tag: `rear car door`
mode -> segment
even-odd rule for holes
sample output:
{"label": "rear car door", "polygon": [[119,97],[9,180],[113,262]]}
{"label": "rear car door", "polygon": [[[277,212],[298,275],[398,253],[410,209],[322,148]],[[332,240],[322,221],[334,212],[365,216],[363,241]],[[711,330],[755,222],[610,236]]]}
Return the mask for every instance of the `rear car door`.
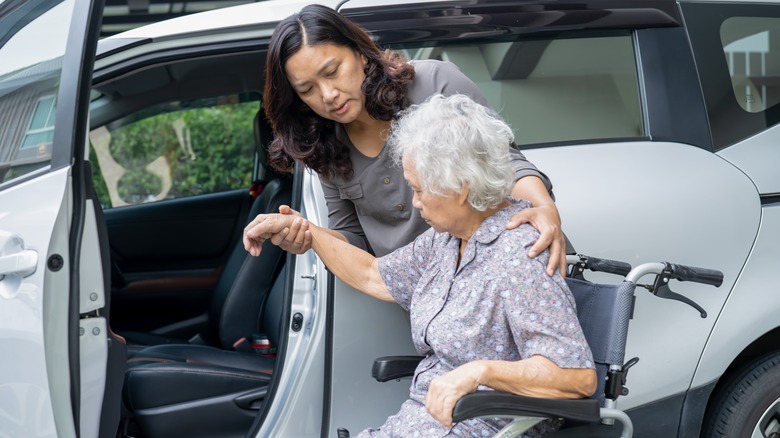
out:
{"label": "rear car door", "polygon": [[[102,408],[107,354],[107,321],[99,312],[107,299],[101,282],[94,282],[102,276],[94,212],[87,204],[83,177],[89,83],[100,17],[99,2],[88,0],[1,0],[0,5],[0,352],[0,436],[97,436]],[[79,362],[93,365],[89,390],[83,391]],[[86,281],[82,288],[80,271],[98,273]],[[95,341],[79,346],[90,335]]]}

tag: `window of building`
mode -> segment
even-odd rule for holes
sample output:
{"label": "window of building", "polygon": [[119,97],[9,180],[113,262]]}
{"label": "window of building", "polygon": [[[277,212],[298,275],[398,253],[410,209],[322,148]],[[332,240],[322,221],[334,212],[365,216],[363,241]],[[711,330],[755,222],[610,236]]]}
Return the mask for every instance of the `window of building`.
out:
{"label": "window of building", "polygon": [[29,127],[24,137],[21,145],[21,149],[36,147],[45,147],[52,143],[54,131],[54,123],[56,104],[55,96],[51,95],[40,98],[37,103],[30,122]]}

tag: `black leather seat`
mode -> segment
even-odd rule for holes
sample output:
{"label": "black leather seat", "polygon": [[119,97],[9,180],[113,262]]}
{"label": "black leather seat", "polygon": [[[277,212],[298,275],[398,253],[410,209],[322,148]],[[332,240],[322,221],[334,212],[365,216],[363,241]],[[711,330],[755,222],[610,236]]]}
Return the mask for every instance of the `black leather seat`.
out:
{"label": "black leather seat", "polygon": [[[276,246],[268,245],[259,257],[252,257],[244,250],[242,242],[237,241],[221,273],[213,293],[208,313],[208,324],[190,343],[208,345],[229,350],[233,349],[235,343],[257,331],[261,305],[273,281],[283,262],[284,252]],[[253,202],[246,218],[246,224],[259,214],[278,212],[280,205],[290,205],[292,198],[292,178],[276,174],[264,165],[266,161],[265,146],[271,138],[270,129],[263,115],[259,111],[255,118],[255,134],[259,161],[265,173],[266,182],[261,192]],[[129,344],[128,349],[131,356],[147,346],[185,343],[182,339],[169,337],[153,333],[137,332],[121,332]]]}
{"label": "black leather seat", "polygon": [[[175,344],[146,347],[129,360],[125,379],[124,394],[125,405],[132,414],[133,420],[146,437],[165,437],[176,436],[199,437],[242,437],[250,427],[266,396],[275,362],[274,357],[249,352],[229,351],[202,345]],[[262,329],[274,346],[279,345],[279,338],[282,332],[285,276],[283,270],[276,277],[262,310]]]}
{"label": "black leather seat", "polygon": [[[127,362],[122,399],[132,422],[146,438],[178,436],[197,437],[242,437],[250,427],[265,398],[276,361],[272,355],[261,355],[251,351],[234,351],[237,341],[257,333],[264,333],[274,347],[278,345],[282,330],[285,291],[283,266],[285,253],[270,242],[265,243],[259,257],[250,257],[239,240],[234,248],[217,283],[209,312],[209,323],[196,342],[188,343],[148,333],[129,333],[128,338],[134,353]],[[278,212],[279,205],[292,203],[292,178],[274,174],[264,167],[267,183],[247,214],[247,223],[262,213]],[[260,111],[255,118],[255,133],[259,163],[266,163],[265,146],[270,140],[270,128]]]}

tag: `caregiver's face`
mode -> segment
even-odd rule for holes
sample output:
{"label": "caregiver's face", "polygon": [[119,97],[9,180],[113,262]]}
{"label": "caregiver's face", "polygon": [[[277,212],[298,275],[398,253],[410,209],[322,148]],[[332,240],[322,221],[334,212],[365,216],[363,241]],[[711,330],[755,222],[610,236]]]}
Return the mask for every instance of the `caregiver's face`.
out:
{"label": "caregiver's face", "polygon": [[303,102],[321,117],[344,124],[352,123],[364,110],[365,96],[361,89],[365,77],[364,66],[367,62],[366,58],[357,51],[345,46],[324,43],[312,46],[304,45],[288,59],[284,67],[289,83]]}

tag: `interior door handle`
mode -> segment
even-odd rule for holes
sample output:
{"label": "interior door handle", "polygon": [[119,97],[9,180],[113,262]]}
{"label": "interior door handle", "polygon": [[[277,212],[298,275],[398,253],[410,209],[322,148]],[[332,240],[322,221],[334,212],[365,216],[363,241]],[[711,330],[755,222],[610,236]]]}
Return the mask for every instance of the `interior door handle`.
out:
{"label": "interior door handle", "polygon": [[36,272],[38,261],[38,255],[36,251],[32,250],[22,250],[22,251],[9,255],[0,256],[0,279],[6,275],[12,274],[16,274],[22,277],[26,277]]}

